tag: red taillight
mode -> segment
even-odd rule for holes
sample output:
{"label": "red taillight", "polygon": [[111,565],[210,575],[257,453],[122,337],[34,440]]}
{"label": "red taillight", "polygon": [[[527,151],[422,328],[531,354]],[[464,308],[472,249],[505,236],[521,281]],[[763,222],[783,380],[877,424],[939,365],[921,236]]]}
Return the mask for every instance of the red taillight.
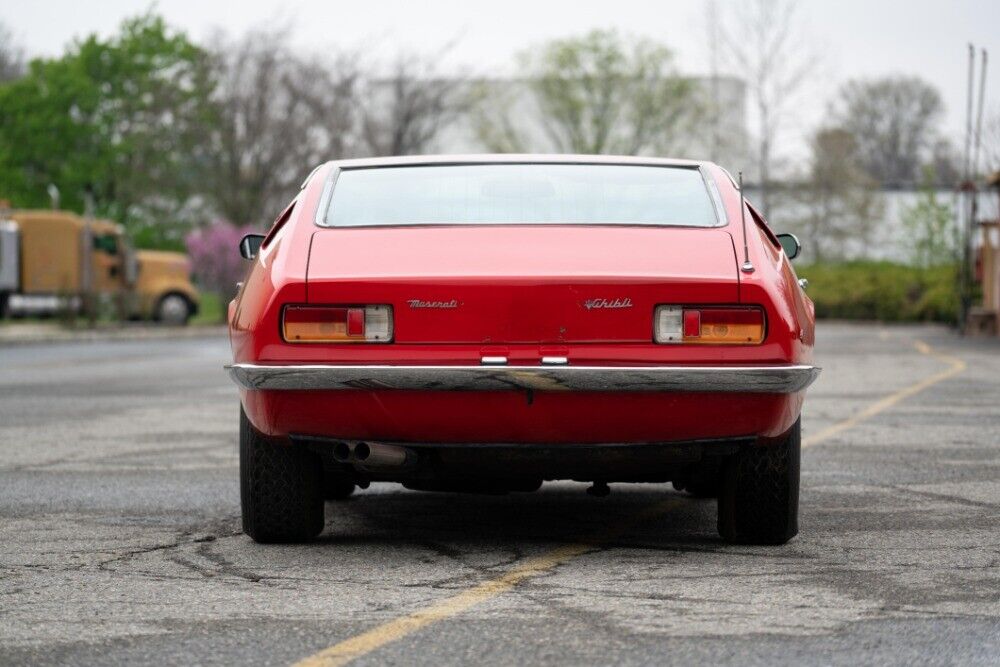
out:
{"label": "red taillight", "polygon": [[685,338],[699,336],[701,329],[701,312],[697,310],[683,310],[683,335]]}
{"label": "red taillight", "polygon": [[656,307],[654,340],[659,343],[722,344],[759,344],[763,341],[765,333],[765,322],[764,311],[758,307],[664,306]]}
{"label": "red taillight", "polygon": [[392,314],[390,306],[286,306],[283,313],[282,327],[284,339],[289,342],[388,342],[392,336]]}
{"label": "red taillight", "polygon": [[359,308],[350,308],[347,312],[347,335],[353,337],[363,337],[365,334],[365,313],[363,309]]}

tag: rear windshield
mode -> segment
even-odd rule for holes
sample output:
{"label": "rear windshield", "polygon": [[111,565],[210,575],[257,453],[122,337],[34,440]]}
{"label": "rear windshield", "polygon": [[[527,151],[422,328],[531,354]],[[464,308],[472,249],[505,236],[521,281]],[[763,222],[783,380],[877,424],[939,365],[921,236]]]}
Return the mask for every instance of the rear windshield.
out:
{"label": "rear windshield", "polygon": [[575,164],[479,164],[469,165],[413,166],[345,169],[339,173],[324,223],[330,226],[370,226],[444,224],[635,224],[697,226],[706,227],[719,224],[707,187],[698,168],[631,165]]}

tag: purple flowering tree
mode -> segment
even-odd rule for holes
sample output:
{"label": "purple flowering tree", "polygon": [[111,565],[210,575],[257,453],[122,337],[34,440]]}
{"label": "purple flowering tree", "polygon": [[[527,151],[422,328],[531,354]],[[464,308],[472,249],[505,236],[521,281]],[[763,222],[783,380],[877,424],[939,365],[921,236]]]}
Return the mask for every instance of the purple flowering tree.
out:
{"label": "purple flowering tree", "polygon": [[192,263],[195,280],[201,288],[216,294],[225,302],[235,296],[236,282],[243,279],[247,265],[240,255],[238,249],[239,240],[246,234],[259,231],[251,226],[237,226],[225,220],[216,220],[206,227],[192,231],[185,237],[185,244]]}

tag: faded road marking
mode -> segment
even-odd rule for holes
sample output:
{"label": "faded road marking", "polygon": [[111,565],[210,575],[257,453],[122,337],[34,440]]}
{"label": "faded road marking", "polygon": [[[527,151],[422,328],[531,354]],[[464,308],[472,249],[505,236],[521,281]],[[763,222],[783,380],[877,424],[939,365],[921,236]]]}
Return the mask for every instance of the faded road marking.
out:
{"label": "faded road marking", "polygon": [[333,667],[345,664],[435,622],[455,616],[484,601],[497,596],[513,588],[523,581],[546,572],[581,555],[599,550],[602,543],[613,541],[644,521],[665,513],[683,503],[678,499],[671,499],[651,506],[615,529],[580,542],[562,546],[530,559],[499,577],[476,585],[457,594],[345,640],[297,663],[294,667]]}
{"label": "faded road marking", "polygon": [[922,341],[916,340],[913,344],[915,349],[922,354],[934,357],[948,364],[949,368],[906,387],[877,401],[849,418],[836,423],[802,440],[802,447],[809,447],[831,438],[884,411],[942,381],[952,377],[964,371],[967,367],[967,363],[956,357],[938,352]]}
{"label": "faded road marking", "polygon": [[[455,595],[352,637],[298,662],[294,667],[334,667],[348,663],[431,624],[457,615],[482,602],[497,596],[513,588],[523,581],[548,571],[577,557],[600,549],[601,543],[613,540],[644,521],[665,513],[682,502],[676,498],[653,505],[619,528],[596,538],[556,548],[540,556],[532,558],[501,576],[469,588]],[[921,341],[914,341],[917,352],[937,358],[949,364],[949,368],[885,397],[849,418],[832,425],[803,440],[802,447],[812,446],[830,438],[894,406],[903,400],[965,370],[967,366],[961,359],[937,352]]]}

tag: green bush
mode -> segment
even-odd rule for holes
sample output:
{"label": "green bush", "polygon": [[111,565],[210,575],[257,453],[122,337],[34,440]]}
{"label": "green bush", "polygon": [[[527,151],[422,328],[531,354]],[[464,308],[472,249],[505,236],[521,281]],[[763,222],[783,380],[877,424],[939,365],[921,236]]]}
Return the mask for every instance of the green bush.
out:
{"label": "green bush", "polygon": [[817,318],[890,321],[930,321],[955,322],[958,315],[959,301],[956,286],[956,268],[950,264],[921,268],[889,262],[872,261],[856,261],[841,263],[824,263],[796,266],[798,277],[809,279],[807,295],[815,302]]}
{"label": "green bush", "polygon": [[196,325],[217,325],[226,321],[226,311],[228,307],[228,302],[223,299],[216,293],[209,291],[201,291],[200,296],[199,313],[191,320],[191,324]]}

